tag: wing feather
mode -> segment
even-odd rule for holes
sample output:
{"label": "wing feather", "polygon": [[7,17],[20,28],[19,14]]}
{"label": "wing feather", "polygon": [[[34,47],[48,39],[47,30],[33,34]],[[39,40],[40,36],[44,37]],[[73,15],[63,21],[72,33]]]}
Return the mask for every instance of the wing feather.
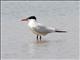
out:
{"label": "wing feather", "polygon": [[53,32],[53,29],[46,27],[41,24],[39,24],[35,27],[32,28],[37,32],[45,33],[49,33]]}

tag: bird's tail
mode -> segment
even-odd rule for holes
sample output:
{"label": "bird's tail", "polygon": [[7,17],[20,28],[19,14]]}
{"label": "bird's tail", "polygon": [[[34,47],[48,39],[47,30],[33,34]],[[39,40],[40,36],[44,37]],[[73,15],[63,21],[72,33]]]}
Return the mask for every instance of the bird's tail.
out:
{"label": "bird's tail", "polygon": [[55,32],[64,33],[68,32],[66,31],[55,30]]}

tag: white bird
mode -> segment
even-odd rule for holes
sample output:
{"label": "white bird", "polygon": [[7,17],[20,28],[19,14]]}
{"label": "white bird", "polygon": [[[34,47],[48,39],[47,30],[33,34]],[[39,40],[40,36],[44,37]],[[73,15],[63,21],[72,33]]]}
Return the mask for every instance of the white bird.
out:
{"label": "white bird", "polygon": [[39,39],[38,36],[40,36],[40,41],[41,39],[42,34],[44,36],[48,34],[48,33],[59,32],[67,32],[65,31],[60,31],[55,28],[49,27],[47,27],[37,22],[37,20],[35,16],[31,16],[25,19],[20,20],[22,21],[26,21],[30,29],[33,33],[37,35],[36,39],[37,37],[37,41]]}

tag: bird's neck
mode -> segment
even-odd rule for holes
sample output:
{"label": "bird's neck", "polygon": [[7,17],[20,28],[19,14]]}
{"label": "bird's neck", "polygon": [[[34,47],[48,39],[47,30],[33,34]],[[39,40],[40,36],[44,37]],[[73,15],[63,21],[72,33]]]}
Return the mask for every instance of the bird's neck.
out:
{"label": "bird's neck", "polygon": [[37,22],[33,19],[30,19],[29,22],[32,22],[30,23]]}
{"label": "bird's neck", "polygon": [[36,25],[36,21],[34,19],[30,19],[32,20],[29,20],[28,26],[30,27],[34,27]]}

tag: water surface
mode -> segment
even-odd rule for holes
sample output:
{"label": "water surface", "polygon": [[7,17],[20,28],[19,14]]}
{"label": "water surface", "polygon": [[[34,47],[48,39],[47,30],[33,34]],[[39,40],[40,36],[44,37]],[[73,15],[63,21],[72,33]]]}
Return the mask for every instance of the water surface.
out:
{"label": "water surface", "polygon": [[[26,59],[77,59],[78,57],[78,19],[79,21],[78,16],[78,2],[25,2],[27,1],[19,2],[18,1],[12,2],[7,2],[9,1],[5,2],[5,1],[1,3],[1,16],[2,14],[1,19],[1,43],[2,49],[1,49],[2,54],[2,58],[5,59],[23,59],[21,60]],[[36,35],[35,35],[28,29],[27,24],[20,21],[21,19],[32,15],[35,15],[37,18],[38,22],[40,22],[47,26],[50,26],[55,27],[61,30],[65,30],[68,32],[66,33],[56,33],[48,34],[47,36],[43,36],[42,41],[41,43],[36,42]]]}

